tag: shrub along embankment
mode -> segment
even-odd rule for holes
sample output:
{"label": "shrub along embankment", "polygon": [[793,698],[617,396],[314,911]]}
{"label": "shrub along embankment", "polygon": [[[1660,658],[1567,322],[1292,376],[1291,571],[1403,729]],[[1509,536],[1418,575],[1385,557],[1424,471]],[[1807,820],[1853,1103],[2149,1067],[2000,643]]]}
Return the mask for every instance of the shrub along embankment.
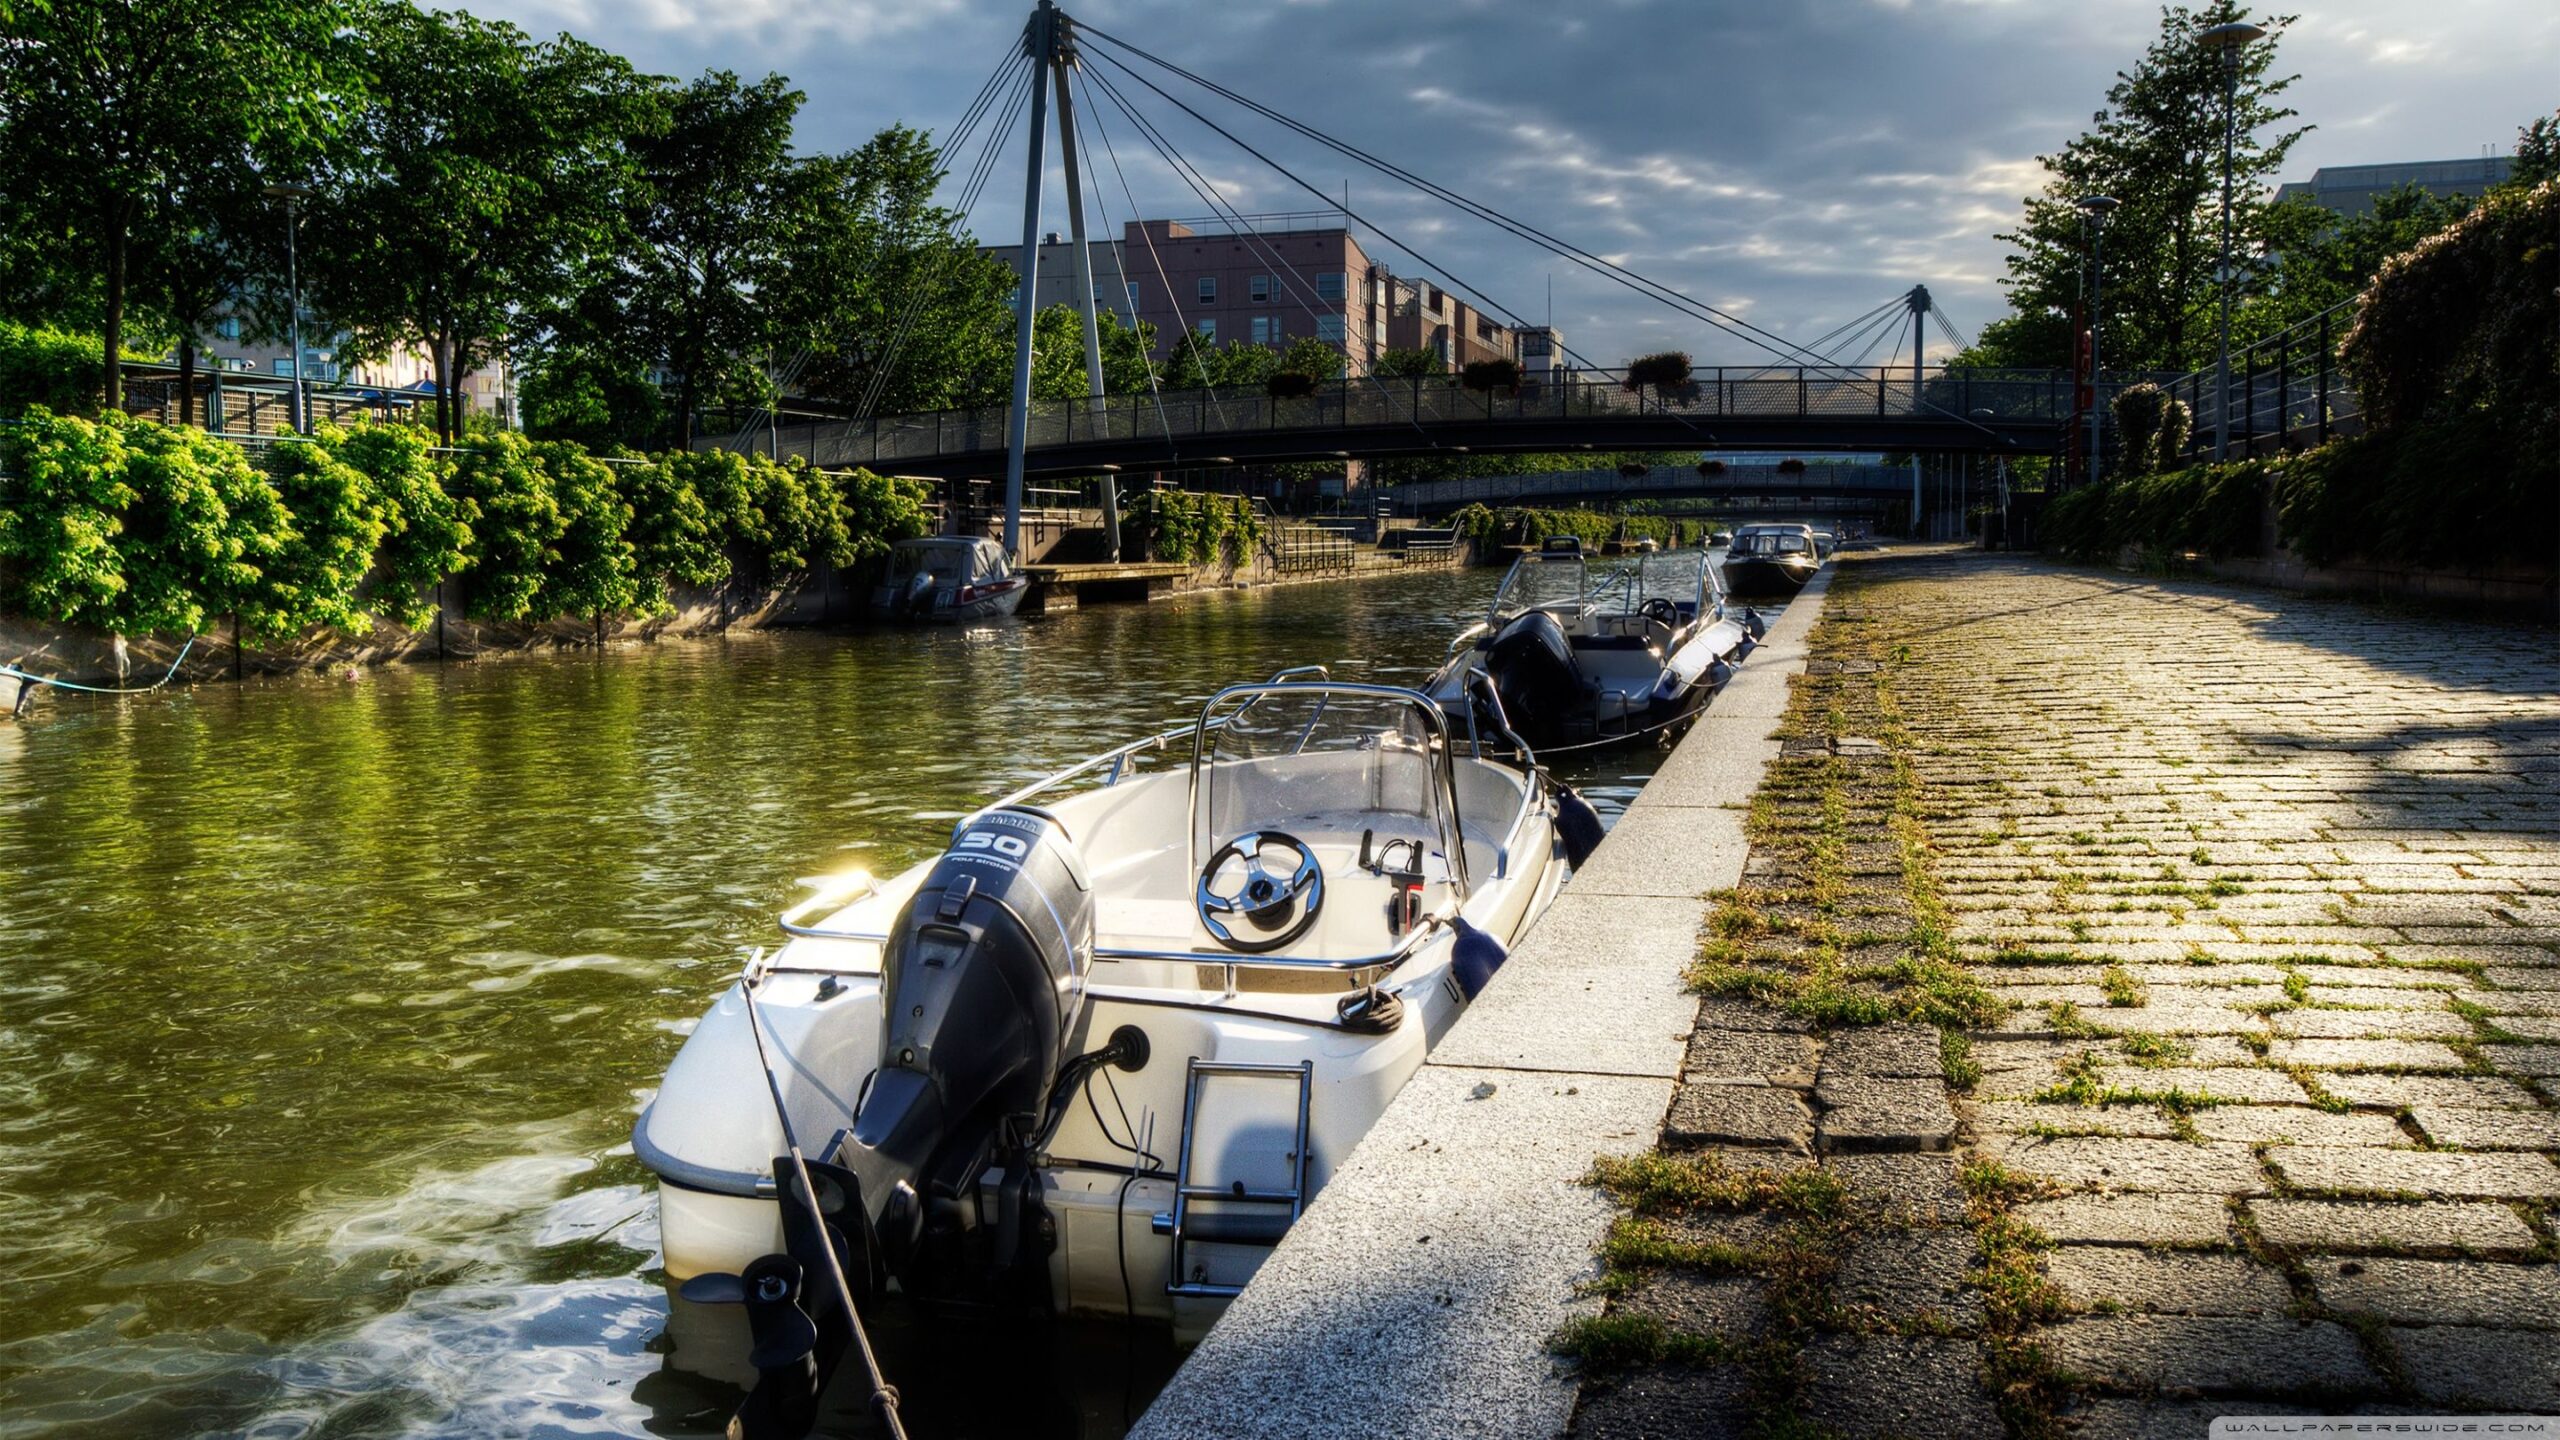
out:
{"label": "shrub along embankment", "polygon": [[2114,560],[2130,549],[2159,562],[2190,553],[2237,564],[2232,573],[2285,582],[2549,605],[2560,520],[2560,242],[2560,180],[2528,190],[2494,192],[2466,218],[2387,263],[2362,300],[2341,356],[2365,409],[2367,433],[2294,454],[2144,474],[2151,424],[2174,436],[2184,416],[2173,411],[2143,424],[2125,415],[2132,472],[2055,499],[2040,523],[2045,545],[2081,558]]}
{"label": "shrub along embankment", "polygon": [[0,613],[21,633],[57,628],[109,637],[190,636],[232,629],[244,645],[335,655],[330,638],[383,646],[385,629],[419,627],[444,608],[487,626],[562,634],[566,620],[601,638],[610,624],[670,615],[674,591],[728,585],[788,589],[822,567],[851,567],[928,528],[925,485],[857,471],[841,475],[724,451],[599,457],[566,442],[532,442],[512,432],[467,436],[450,455],[433,454],[426,432],[405,426],[322,427],[307,443],[277,444],[258,456],[201,432],[110,413],[93,421],[34,407],[0,431]]}
{"label": "shrub along embankment", "polygon": [[1474,543],[1480,560],[1498,560],[1501,547],[1509,545],[1537,545],[1554,536],[1575,536],[1591,547],[1611,540],[1651,538],[1668,547],[1696,544],[1709,529],[1704,521],[1645,515],[1614,515],[1586,509],[1493,508],[1473,503],[1454,513],[1450,521],[1458,538]]}
{"label": "shrub along embankment", "polygon": [[1265,532],[1262,521],[1245,497],[1168,490],[1150,491],[1143,510],[1142,527],[1149,555],[1157,561],[1209,566],[1249,563]]}

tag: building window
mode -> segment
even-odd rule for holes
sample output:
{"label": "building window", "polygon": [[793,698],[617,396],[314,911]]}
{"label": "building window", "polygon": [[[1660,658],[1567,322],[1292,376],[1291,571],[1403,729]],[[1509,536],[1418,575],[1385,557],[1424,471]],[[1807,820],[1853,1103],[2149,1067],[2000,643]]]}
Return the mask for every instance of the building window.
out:
{"label": "building window", "polygon": [[221,340],[235,342],[240,338],[241,324],[238,316],[225,316],[216,321],[215,328],[216,337]]}
{"label": "building window", "polygon": [[1341,272],[1323,272],[1314,277],[1318,299],[1328,301],[1339,301],[1344,298],[1346,275]]}
{"label": "building window", "polygon": [[1259,303],[1268,301],[1271,297],[1271,276],[1258,274],[1249,277],[1249,299],[1253,302]]}
{"label": "building window", "polygon": [[1218,299],[1218,282],[1216,276],[1202,276],[1197,283],[1197,294],[1199,302],[1203,304],[1216,304]]}
{"label": "building window", "polygon": [[1476,330],[1478,339],[1489,342],[1494,339],[1495,328],[1489,320],[1479,317],[1477,321]]}
{"label": "building window", "polygon": [[1203,342],[1214,344],[1217,338],[1217,321],[1213,318],[1205,318],[1196,323],[1196,332]]}
{"label": "building window", "polygon": [[1130,312],[1134,317],[1140,307],[1140,294],[1139,285],[1135,282],[1130,282],[1126,285],[1127,305]]}
{"label": "building window", "polygon": [[1316,321],[1316,338],[1327,341],[1340,342],[1344,337],[1344,318],[1339,315],[1320,315]]}
{"label": "building window", "polygon": [[1277,316],[1257,315],[1251,319],[1251,340],[1257,344],[1270,344],[1278,342],[1282,338],[1280,321]]}
{"label": "building window", "polygon": [[278,357],[271,361],[273,372],[276,376],[290,378],[294,372],[294,365],[291,357]]}
{"label": "building window", "polygon": [[1017,310],[1021,307],[1022,293],[1022,287],[1018,282],[1008,294],[1007,303],[1009,309]]}

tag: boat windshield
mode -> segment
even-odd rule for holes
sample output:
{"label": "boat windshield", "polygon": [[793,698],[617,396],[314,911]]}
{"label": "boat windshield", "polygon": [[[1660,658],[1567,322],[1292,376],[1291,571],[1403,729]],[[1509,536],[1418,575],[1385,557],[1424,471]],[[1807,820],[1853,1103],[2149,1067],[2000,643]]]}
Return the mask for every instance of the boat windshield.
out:
{"label": "boat windshield", "polygon": [[1647,552],[1613,569],[1591,584],[1590,598],[1600,613],[1633,613],[1641,611],[1649,600],[1666,600],[1693,615],[1712,608],[1713,575],[1704,552]]}
{"label": "boat windshield", "polygon": [[1799,532],[1763,532],[1742,534],[1736,537],[1730,548],[1732,554],[1737,557],[1786,555],[1807,553],[1810,547],[1805,537]]}
{"label": "boat windshield", "polygon": [[1494,598],[1488,618],[1495,623],[1531,609],[1547,609],[1563,613],[1579,613],[1591,600],[1588,570],[1580,554],[1533,552],[1522,555],[1514,564]]}
{"label": "boat windshield", "polygon": [[963,545],[900,545],[893,548],[889,561],[888,577],[892,582],[908,580],[920,573],[929,573],[936,581],[961,582],[971,578],[976,557],[970,547]]}
{"label": "boat windshield", "polygon": [[1195,865],[1226,842],[1251,832],[1277,830],[1313,841],[1373,831],[1377,840],[1417,839],[1446,866],[1447,845],[1457,832],[1449,804],[1448,756],[1442,730],[1428,701],[1411,691],[1318,683],[1244,687],[1221,696],[1227,703],[1222,723],[1202,725],[1194,777],[1192,854]]}

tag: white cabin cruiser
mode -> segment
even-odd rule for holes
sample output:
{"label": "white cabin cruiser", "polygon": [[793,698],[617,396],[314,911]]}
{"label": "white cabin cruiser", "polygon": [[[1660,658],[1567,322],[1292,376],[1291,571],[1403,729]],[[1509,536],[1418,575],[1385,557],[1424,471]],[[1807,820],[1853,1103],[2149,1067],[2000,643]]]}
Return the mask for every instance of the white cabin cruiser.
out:
{"label": "white cabin cruiser", "polygon": [[[1312,668],[1218,691],[1192,724],[1121,747],[1007,796],[956,823],[947,852],[885,881],[858,877],[785,912],[786,945],[758,956],[691,1034],[633,1132],[637,1157],[658,1176],[665,1269],[685,1302],[744,1301],[758,1379],[734,1433],[793,1435],[846,1332],[838,1292],[861,1310],[890,1282],[923,1299],[1029,1295],[1057,1309],[1170,1320],[1180,1340],[1203,1334],[1540,914],[1600,831],[1589,805],[1552,783],[1497,717],[1480,741],[1453,737],[1438,705],[1412,689],[1332,681]],[[831,1230],[849,1283],[825,1279]]]}
{"label": "white cabin cruiser", "polygon": [[1001,618],[1015,613],[1029,590],[1030,578],[1018,571],[1000,544],[986,537],[942,536],[899,540],[892,546],[883,580],[873,590],[870,608],[874,614],[895,619],[936,623],[965,623]]}
{"label": "white cabin cruiser", "polygon": [[1691,715],[1756,642],[1764,627],[1755,613],[1729,614],[1717,574],[1704,550],[1638,554],[1595,577],[1574,537],[1554,537],[1518,558],[1495,596],[1487,618],[1452,639],[1449,659],[1424,687],[1462,729],[1480,719],[1486,679],[1510,726],[1537,748],[1587,745],[1661,734]]}

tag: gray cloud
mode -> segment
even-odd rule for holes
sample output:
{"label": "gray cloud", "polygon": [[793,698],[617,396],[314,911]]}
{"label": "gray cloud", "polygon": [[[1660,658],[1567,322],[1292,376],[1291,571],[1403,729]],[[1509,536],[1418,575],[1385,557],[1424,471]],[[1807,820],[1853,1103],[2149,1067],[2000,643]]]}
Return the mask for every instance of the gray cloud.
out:
{"label": "gray cloud", "polygon": [[[1580,0],[1356,0],[1215,6],[1164,0],[1077,0],[1078,18],[1780,334],[1809,338],[1920,281],[1968,331],[1999,313],[2000,230],[2041,178],[2032,157],[2064,144],[2157,29],[2157,6],[2137,0]],[[946,128],[1018,31],[1026,6],[1006,0],[467,0],[466,7],[544,32],[567,29],[661,73],[781,70],[810,95],[803,145],[841,149],[891,121]],[[2347,0],[2308,7],[2285,44],[2284,63],[2304,76],[2290,96],[2314,130],[2291,167],[2476,155],[2560,102],[2560,9],[2545,0]],[[1159,82],[1333,195],[1348,178],[1353,207],[1533,321],[1544,317],[1552,276],[1555,318],[1574,347],[1602,364],[1644,349],[1680,344],[1707,361],[1749,362],[1756,351],[1172,83]],[[1122,80],[1232,202],[1247,211],[1308,208],[1312,198]],[[1202,207],[1106,108],[1104,117],[1140,205],[1152,214],[1196,214]],[[1019,160],[1012,161],[972,220],[985,237],[1009,239],[1019,226]],[[1128,202],[1105,180],[1111,218],[1125,218]],[[1425,268],[1381,243],[1400,272]]]}

